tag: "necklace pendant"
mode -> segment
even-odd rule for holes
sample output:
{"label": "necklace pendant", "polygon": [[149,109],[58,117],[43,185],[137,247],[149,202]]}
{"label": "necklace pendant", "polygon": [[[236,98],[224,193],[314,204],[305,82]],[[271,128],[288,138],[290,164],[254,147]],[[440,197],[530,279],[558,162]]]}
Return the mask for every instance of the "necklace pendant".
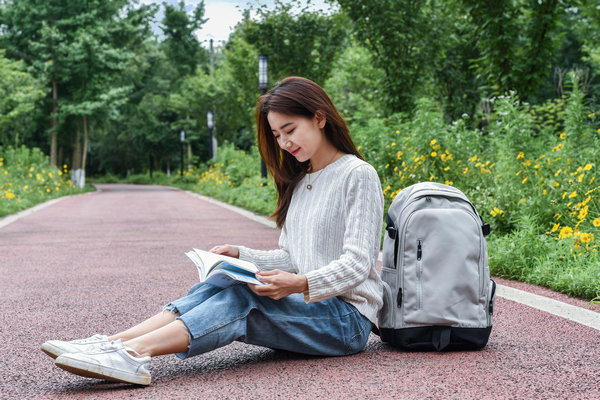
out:
{"label": "necklace pendant", "polygon": [[307,184],[306,187],[309,191],[310,190],[312,189],[312,185],[311,184]]}

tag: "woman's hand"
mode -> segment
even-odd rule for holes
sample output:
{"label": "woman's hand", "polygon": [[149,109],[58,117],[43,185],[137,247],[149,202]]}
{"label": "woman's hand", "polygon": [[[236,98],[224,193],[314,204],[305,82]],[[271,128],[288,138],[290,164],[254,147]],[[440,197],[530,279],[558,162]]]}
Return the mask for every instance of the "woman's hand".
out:
{"label": "woman's hand", "polygon": [[225,244],[227,245],[222,245],[216,246],[211,249],[210,248],[210,252],[227,256],[237,258],[239,258],[239,248],[236,246]]}
{"label": "woman's hand", "polygon": [[293,274],[275,269],[277,270],[265,271],[260,271],[256,273],[257,279],[267,284],[265,285],[258,285],[248,284],[251,290],[258,295],[262,296],[266,296],[276,300],[286,297],[291,294],[296,293],[302,293],[308,290],[308,282],[306,277]]}

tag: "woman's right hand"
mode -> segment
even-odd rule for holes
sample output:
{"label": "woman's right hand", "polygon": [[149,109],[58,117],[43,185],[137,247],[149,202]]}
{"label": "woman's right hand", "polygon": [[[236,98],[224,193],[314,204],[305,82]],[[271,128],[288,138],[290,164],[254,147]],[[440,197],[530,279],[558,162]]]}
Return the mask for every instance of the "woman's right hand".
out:
{"label": "woman's right hand", "polygon": [[225,244],[226,245],[221,245],[213,247],[210,251],[210,252],[236,258],[239,258],[239,248],[236,246]]}

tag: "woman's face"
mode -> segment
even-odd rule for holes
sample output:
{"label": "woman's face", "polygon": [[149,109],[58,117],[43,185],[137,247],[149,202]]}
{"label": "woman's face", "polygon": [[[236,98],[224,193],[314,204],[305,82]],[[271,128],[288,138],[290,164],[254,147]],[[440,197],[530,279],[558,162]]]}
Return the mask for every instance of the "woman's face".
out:
{"label": "woman's face", "polygon": [[326,141],[323,131],[326,121],[324,117],[320,118],[316,115],[311,119],[301,116],[289,115],[271,111],[268,113],[267,117],[274,136],[278,144],[283,150],[287,151],[296,158],[300,163],[311,159],[320,158],[322,152],[326,146],[323,146]]}

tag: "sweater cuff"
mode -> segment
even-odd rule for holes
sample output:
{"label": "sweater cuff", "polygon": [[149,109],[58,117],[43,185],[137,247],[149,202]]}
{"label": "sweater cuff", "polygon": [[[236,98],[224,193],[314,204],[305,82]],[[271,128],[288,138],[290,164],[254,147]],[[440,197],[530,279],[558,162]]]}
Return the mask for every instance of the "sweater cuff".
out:
{"label": "sweater cuff", "polygon": [[318,286],[319,275],[318,271],[311,271],[305,274],[305,276],[307,279],[308,286],[308,290],[304,292],[304,299],[306,303],[311,303],[321,301],[331,297],[328,292],[326,293],[318,293],[323,291],[318,290],[319,284]]}
{"label": "sweater cuff", "polygon": [[249,248],[244,246],[237,246],[239,251],[239,259],[246,261],[252,261],[252,258],[249,253]]}

